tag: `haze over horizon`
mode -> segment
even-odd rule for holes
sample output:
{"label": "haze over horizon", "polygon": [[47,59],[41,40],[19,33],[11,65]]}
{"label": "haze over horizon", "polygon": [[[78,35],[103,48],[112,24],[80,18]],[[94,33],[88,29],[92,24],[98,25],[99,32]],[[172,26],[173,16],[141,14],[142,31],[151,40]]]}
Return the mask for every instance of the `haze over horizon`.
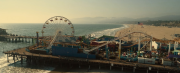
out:
{"label": "haze over horizon", "polygon": [[1,8],[0,15],[0,23],[43,23],[48,19],[51,17],[56,16],[62,16],[68,18],[73,24],[80,23],[85,23],[89,24],[94,23],[111,22],[113,21],[109,21],[107,20],[112,20],[116,22],[119,21],[123,21],[142,20],[146,20],[150,19],[155,20],[176,20],[180,19],[180,4],[180,0],[130,0],[80,0],[52,0],[54,1],[46,0],[32,0],[28,1],[20,0],[2,0],[0,3],[0,10]]}

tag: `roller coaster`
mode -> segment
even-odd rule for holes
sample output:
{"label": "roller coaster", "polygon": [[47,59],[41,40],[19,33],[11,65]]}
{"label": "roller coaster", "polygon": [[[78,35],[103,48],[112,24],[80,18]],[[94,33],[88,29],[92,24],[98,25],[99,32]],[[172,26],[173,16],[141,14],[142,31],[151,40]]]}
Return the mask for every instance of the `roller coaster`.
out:
{"label": "roller coaster", "polygon": [[[175,41],[180,43],[179,39],[180,40],[179,38],[175,38],[175,40],[166,40],[158,39],[147,34],[142,32],[132,32],[130,33],[125,35],[110,41],[106,42],[102,43],[104,44],[92,45],[90,45],[88,46],[95,47],[89,50],[85,50],[89,52],[99,48],[113,42],[115,42],[115,41],[124,37],[126,37],[131,34],[140,33],[141,33],[149,37],[150,38],[152,38],[152,41],[154,41],[162,43],[166,43],[166,44],[175,42]],[[58,34],[58,30],[56,33],[57,33],[52,40],[48,40],[51,41],[49,47],[48,45],[47,49],[50,49],[50,45],[51,47],[53,43],[55,43],[56,38]],[[137,42],[129,46],[123,46],[127,48],[130,47],[131,47],[139,43]],[[151,39],[144,39],[139,42],[141,42],[150,41]],[[87,46],[88,44],[86,44],[82,42],[83,43],[79,43],[85,45]],[[78,46],[74,44],[69,44],[67,45],[71,45]],[[61,44],[63,43],[58,43]],[[48,41],[47,39],[46,41]],[[57,43],[56,42],[56,44],[57,44]]]}
{"label": "roller coaster", "polygon": [[[99,46],[93,48],[89,50],[86,50],[86,52],[90,52],[101,47],[113,42],[116,42],[114,41],[124,38],[122,37],[127,37],[128,35],[136,33],[140,33],[145,35],[150,38],[152,38],[152,41],[154,41],[162,43],[167,43],[165,44],[169,43],[173,43],[176,42],[180,43],[179,39],[180,40],[179,38],[177,38],[173,40],[166,40],[158,39],[147,34],[143,32],[139,32],[137,31],[135,32],[131,32],[125,35],[119,37],[115,39],[105,43],[101,45],[97,45]],[[141,40],[141,42],[150,41],[150,39],[144,39],[146,40]],[[139,43],[135,43],[135,44],[128,46],[125,47],[130,47],[135,45]]]}

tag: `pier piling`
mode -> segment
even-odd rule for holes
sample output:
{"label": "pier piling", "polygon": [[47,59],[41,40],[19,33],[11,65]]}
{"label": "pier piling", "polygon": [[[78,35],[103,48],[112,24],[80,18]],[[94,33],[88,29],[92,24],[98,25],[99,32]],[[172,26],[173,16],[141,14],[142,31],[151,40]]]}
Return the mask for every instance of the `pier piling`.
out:
{"label": "pier piling", "polygon": [[32,39],[32,44],[34,41],[32,37]]}
{"label": "pier piling", "polygon": [[17,43],[17,38],[15,38],[15,43]]}
{"label": "pier piling", "polygon": [[111,71],[111,67],[110,65],[110,69]]}
{"label": "pier piling", "polygon": [[25,42],[27,42],[27,38],[25,36]]}
{"label": "pier piling", "polygon": [[61,66],[62,68],[62,64],[61,62]]}
{"label": "pier piling", "polygon": [[79,68],[82,68],[80,66],[79,64]]}
{"label": "pier piling", "polygon": [[18,61],[18,55],[16,53],[16,57]]}
{"label": "pier piling", "polygon": [[29,42],[30,44],[30,40],[29,38]]}
{"label": "pier piling", "polygon": [[44,61],[44,66],[45,64],[45,59]]}
{"label": "pier piling", "polygon": [[8,40],[5,36],[5,41],[9,41]]}
{"label": "pier piling", "polygon": [[122,72],[123,70],[123,65],[122,67]]}
{"label": "pier piling", "polygon": [[133,69],[133,73],[135,73],[135,66]]}
{"label": "pier piling", "polygon": [[18,37],[18,41],[20,42],[20,37]]}
{"label": "pier piling", "polygon": [[9,43],[10,42],[10,38],[8,38]]}
{"label": "pier piling", "polygon": [[14,38],[12,38],[12,42],[14,42]]}
{"label": "pier piling", "polygon": [[8,53],[7,55],[7,62],[9,62]]}
{"label": "pier piling", "polygon": [[32,65],[33,62],[32,58],[33,54],[32,53],[31,58],[30,60]]}
{"label": "pier piling", "polygon": [[23,64],[23,58],[21,54],[21,64]]}
{"label": "pier piling", "polygon": [[21,37],[22,41],[23,43],[24,41],[23,37],[22,39]]}
{"label": "pier piling", "polygon": [[13,59],[15,64],[15,55],[13,53]]}
{"label": "pier piling", "polygon": [[36,58],[36,64],[39,66],[38,58]]}

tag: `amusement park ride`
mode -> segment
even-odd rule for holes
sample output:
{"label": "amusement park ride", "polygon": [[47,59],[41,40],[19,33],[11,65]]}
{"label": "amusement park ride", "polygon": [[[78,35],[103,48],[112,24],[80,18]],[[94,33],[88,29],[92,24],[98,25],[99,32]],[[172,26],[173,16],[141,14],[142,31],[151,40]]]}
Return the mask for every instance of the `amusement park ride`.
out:
{"label": "amusement park ride", "polygon": [[[56,16],[47,20],[44,24],[42,30],[42,38],[39,38],[39,35],[37,31],[37,44],[34,46],[27,49],[31,52],[33,52],[37,50],[39,51],[40,50],[45,52],[45,54],[51,54],[56,56],[60,56],[77,57],[83,58],[98,59],[98,58],[110,60],[108,59],[118,59],[130,61],[134,61],[143,62],[141,61],[145,59],[147,60],[156,61],[160,59],[159,55],[165,52],[160,51],[163,49],[160,43],[159,49],[155,49],[155,51],[152,46],[152,41],[154,41],[165,44],[170,44],[169,46],[169,50],[165,51],[166,52],[168,52],[168,56],[169,56],[171,48],[170,43],[174,43],[174,41],[176,45],[174,45],[174,50],[177,50],[178,47],[177,44],[180,43],[180,38],[177,38],[173,40],[164,40],[158,39],[147,34],[143,32],[129,32],[128,34],[120,36],[121,37],[115,37],[111,38],[107,36],[100,40],[101,41],[97,40],[100,38],[88,39],[92,36],[90,36],[87,38],[84,36],[74,36],[75,32],[73,24],[67,18],[60,16]],[[122,38],[129,36],[127,35],[140,34],[138,33],[143,34],[148,37],[143,39],[139,38],[138,41],[132,44],[125,43],[127,42],[121,39],[124,39]],[[147,49],[148,45],[151,48]],[[147,42],[145,44],[141,43],[143,42]],[[155,64],[155,62],[153,63],[149,63],[151,64]]]}

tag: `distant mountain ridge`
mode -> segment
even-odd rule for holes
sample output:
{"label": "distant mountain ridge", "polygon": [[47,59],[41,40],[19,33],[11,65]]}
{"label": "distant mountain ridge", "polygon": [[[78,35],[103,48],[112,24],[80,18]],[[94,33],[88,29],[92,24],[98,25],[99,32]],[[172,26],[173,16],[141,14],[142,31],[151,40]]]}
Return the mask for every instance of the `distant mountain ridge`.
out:
{"label": "distant mountain ridge", "polygon": [[135,20],[180,20],[180,15],[167,15],[169,16],[164,16],[152,18],[141,18]]}
{"label": "distant mountain ridge", "polygon": [[110,18],[106,17],[89,17],[81,18],[73,19],[71,20],[75,21],[76,24],[76,22],[79,23],[93,23],[91,24],[95,23],[93,24],[98,23],[117,23],[125,21],[140,21],[155,20],[180,20],[180,15],[169,15],[167,16],[163,16],[159,17],[149,18],[148,17],[135,19],[126,17],[108,17]]}

